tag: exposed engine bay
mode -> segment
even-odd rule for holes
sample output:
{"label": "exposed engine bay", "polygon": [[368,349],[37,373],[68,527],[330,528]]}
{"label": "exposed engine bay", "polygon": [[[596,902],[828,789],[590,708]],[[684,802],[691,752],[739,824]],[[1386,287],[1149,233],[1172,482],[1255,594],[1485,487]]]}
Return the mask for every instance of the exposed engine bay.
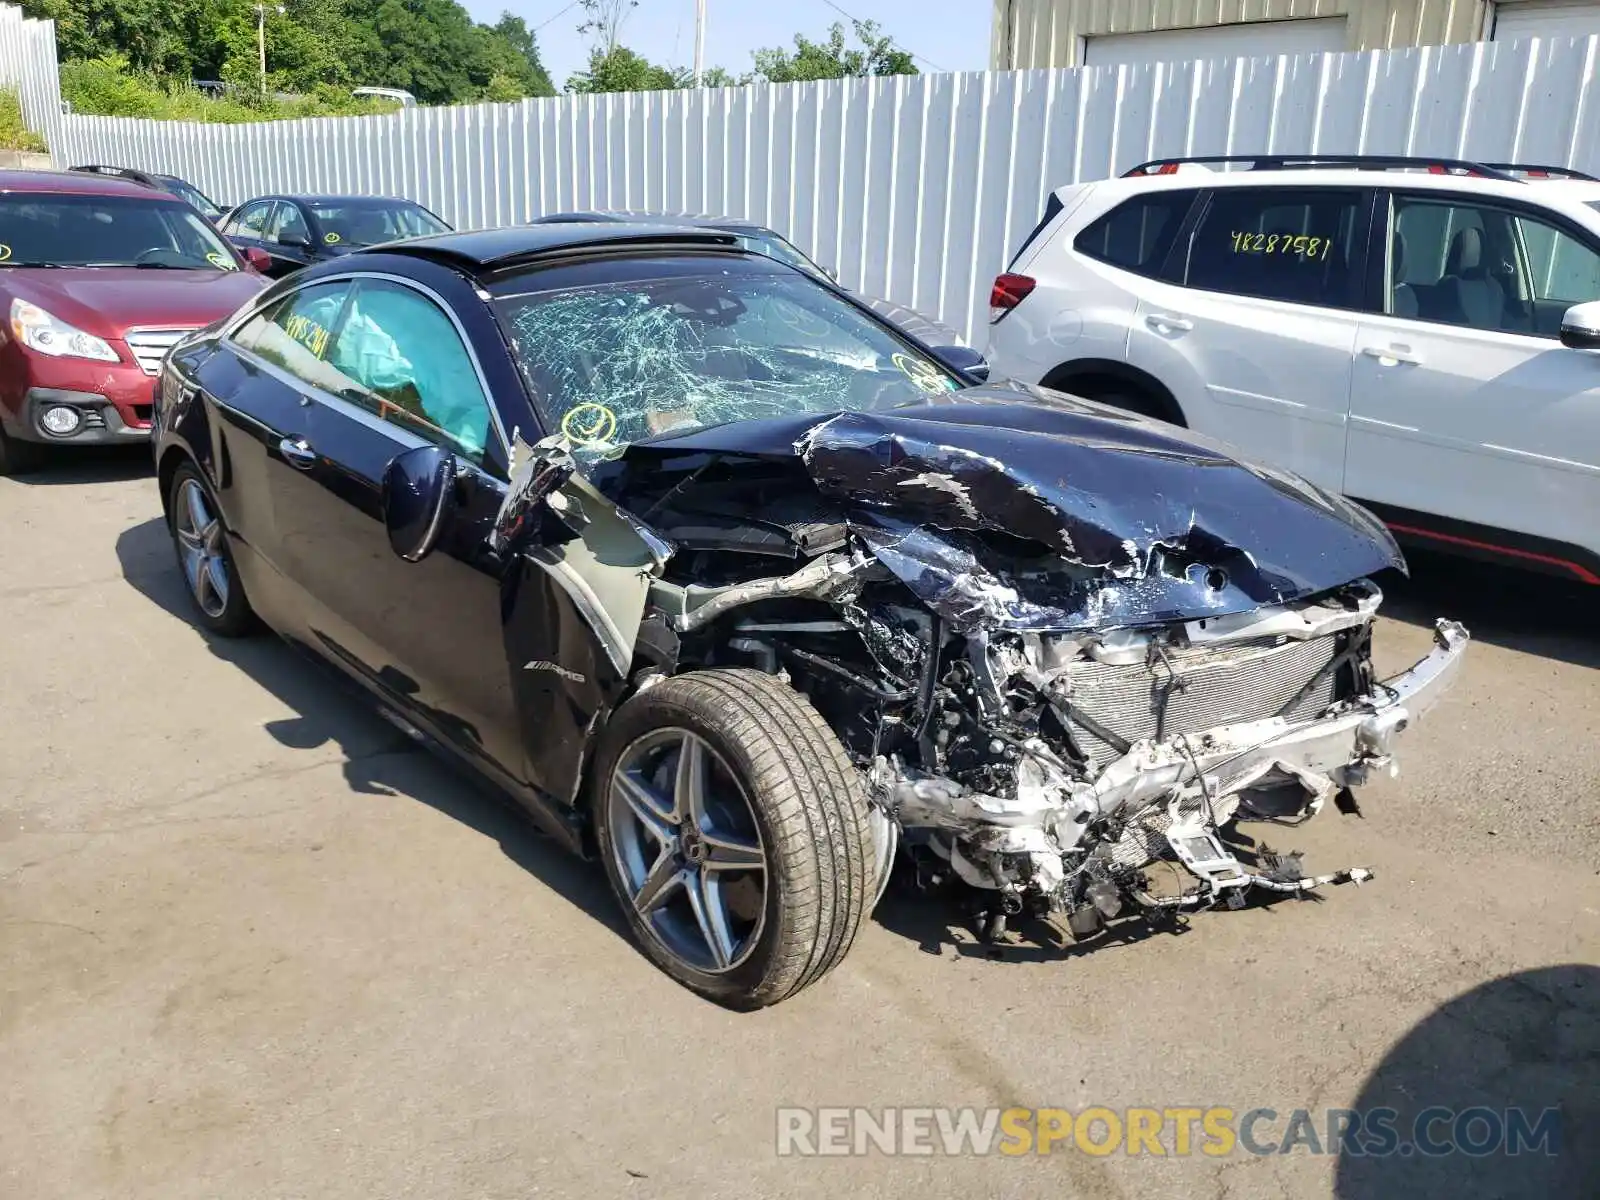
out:
{"label": "exposed engine bay", "polygon": [[[983,429],[981,400],[958,412],[874,413],[741,424],[640,446],[576,473],[556,467],[571,445],[542,446],[520,476],[524,499],[550,491],[533,481],[559,474],[564,486],[546,496],[573,541],[611,504],[651,551],[622,617],[610,603],[614,662],[633,690],[686,670],[742,665],[782,677],[811,700],[861,770],[872,807],[880,894],[897,859],[913,883],[965,889],[987,937],[1001,933],[1009,917],[1060,915],[1079,938],[1115,923],[1217,904],[1240,907],[1249,889],[1288,894],[1372,877],[1360,866],[1313,876],[1291,854],[1241,861],[1224,836],[1230,821],[1246,818],[1294,826],[1393,763],[1393,740],[1445,690],[1469,639],[1454,621],[1437,622],[1434,652],[1394,679],[1374,678],[1371,639],[1381,594],[1368,576],[1402,562],[1386,532],[1371,516],[1300,481],[1164,440],[1157,426],[1135,421],[1111,439],[1099,409],[1081,428],[1069,404],[1044,409],[1037,430]],[[513,492],[501,525],[511,530],[530,519]]]}

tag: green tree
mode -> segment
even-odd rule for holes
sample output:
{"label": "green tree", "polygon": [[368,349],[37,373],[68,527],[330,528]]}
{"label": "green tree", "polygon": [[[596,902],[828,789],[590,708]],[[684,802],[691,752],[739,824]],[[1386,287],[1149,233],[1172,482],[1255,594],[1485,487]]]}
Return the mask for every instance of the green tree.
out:
{"label": "green tree", "polygon": [[[404,86],[426,104],[473,100],[492,93],[497,98],[555,94],[534,37],[520,18],[505,13],[495,25],[476,25],[456,0],[277,0],[265,15],[269,90],[328,96],[361,85]],[[30,15],[56,20],[59,51],[66,62],[102,62],[102,66],[81,73],[84,97],[99,95],[122,109],[134,103],[130,94],[118,96],[117,78],[143,89],[139,103],[196,79],[220,79],[236,85],[237,100],[259,104],[260,72],[254,0],[21,0]],[[108,70],[102,60],[120,55]]]}
{"label": "green tree", "polygon": [[765,48],[754,53],[756,75],[775,83],[797,82],[838,78],[919,73],[911,55],[897,47],[874,21],[852,21],[857,47],[847,47],[845,30],[839,22],[831,25],[827,42],[814,42],[802,35],[796,35],[793,53],[780,48]]}
{"label": "green tree", "polygon": [[720,88],[742,86],[752,82],[751,76],[737,77],[722,67],[712,67],[705,70],[702,75],[702,86],[709,88]]}
{"label": "green tree", "polygon": [[627,47],[619,45],[607,53],[598,48],[592,49],[587,72],[576,73],[567,80],[566,90],[575,93],[596,93],[671,90],[689,86],[692,82],[690,74],[682,69],[654,65]]}
{"label": "green tree", "polygon": [[556,91],[541,58],[536,37],[521,18],[505,11],[494,26],[488,27],[496,38],[514,57],[511,61],[516,69],[508,72],[522,84],[525,96],[554,96]]}
{"label": "green tree", "polygon": [[554,96],[555,90],[539,56],[539,45],[520,17],[504,12],[494,26],[477,26],[478,52],[490,69],[490,79],[496,89],[496,99],[521,99],[525,96]]}
{"label": "green tree", "polygon": [[95,58],[107,53],[124,53],[132,69],[185,74],[193,61],[195,43],[205,41],[212,17],[210,0],[20,0],[25,15],[56,21],[58,52],[65,58]]}

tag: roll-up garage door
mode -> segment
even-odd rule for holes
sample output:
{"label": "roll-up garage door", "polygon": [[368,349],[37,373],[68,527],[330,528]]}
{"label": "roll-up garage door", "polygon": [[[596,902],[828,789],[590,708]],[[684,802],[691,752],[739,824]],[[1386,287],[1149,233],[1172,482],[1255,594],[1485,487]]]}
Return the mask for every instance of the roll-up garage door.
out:
{"label": "roll-up garage door", "polygon": [[1496,5],[1493,37],[1496,42],[1538,36],[1584,36],[1600,34],[1600,2],[1576,3],[1541,3],[1532,1],[1515,3],[1503,0]]}
{"label": "roll-up garage door", "polygon": [[1345,51],[1347,47],[1345,17],[1332,18],[1250,22],[1226,26],[1110,35],[1086,38],[1084,64],[1088,66],[1166,62],[1210,58],[1260,57]]}

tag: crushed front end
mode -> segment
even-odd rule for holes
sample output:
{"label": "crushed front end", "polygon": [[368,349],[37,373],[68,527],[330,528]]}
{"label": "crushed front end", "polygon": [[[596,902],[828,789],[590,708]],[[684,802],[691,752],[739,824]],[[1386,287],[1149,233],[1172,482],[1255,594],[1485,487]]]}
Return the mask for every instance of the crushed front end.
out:
{"label": "crushed front end", "polygon": [[1080,938],[1119,920],[1220,903],[1238,907],[1251,889],[1287,894],[1371,876],[1361,868],[1309,875],[1293,855],[1240,856],[1230,848],[1229,825],[1238,818],[1297,825],[1393,762],[1396,738],[1449,688],[1469,638],[1458,623],[1437,621],[1432,652],[1399,676],[1377,680],[1370,650],[1381,595],[1370,576],[1405,565],[1387,532],[1368,514],[1293,477],[1246,464],[1180,431],[1042,397],[1023,407],[995,395],[915,412],[745,423],[637,448],[599,476],[602,488],[675,548],[651,582],[633,667],[639,679],[703,667],[746,666],[781,675],[811,699],[862,771],[878,828],[880,890],[897,858],[924,885],[966,885],[991,936],[1013,915],[1059,915]]}

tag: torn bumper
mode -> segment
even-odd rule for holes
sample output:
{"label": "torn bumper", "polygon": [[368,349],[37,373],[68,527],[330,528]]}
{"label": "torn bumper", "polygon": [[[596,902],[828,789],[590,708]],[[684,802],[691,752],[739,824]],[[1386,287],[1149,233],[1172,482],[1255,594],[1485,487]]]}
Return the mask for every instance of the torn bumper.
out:
{"label": "torn bumper", "polygon": [[1372,771],[1392,768],[1395,738],[1436,703],[1453,682],[1470,638],[1462,625],[1444,619],[1436,622],[1433,651],[1405,672],[1375,685],[1368,694],[1343,702],[1315,720],[1291,721],[1278,717],[1230,725],[1158,741],[1140,741],[1091,781],[1065,784],[1065,788],[1022,788],[1014,798],[973,793],[948,779],[895,768],[880,758],[871,781],[885,808],[905,826],[944,829],[974,852],[1030,855],[1041,863],[1077,845],[1089,820],[1098,815],[1133,812],[1187,798],[1218,803],[1254,786],[1297,779],[1318,802],[1337,787],[1362,784]]}
{"label": "torn bumper", "polygon": [[1463,625],[1439,619],[1434,630],[1435,649],[1408,670],[1376,685],[1369,694],[1347,701],[1318,719],[1294,724],[1277,718],[1237,724],[1160,742],[1141,742],[1103,771],[1092,786],[1101,811],[1151,802],[1181,790],[1201,787],[1212,796],[1230,796],[1275,770],[1304,778],[1322,776],[1341,786],[1363,783],[1372,770],[1391,767],[1395,738],[1437,703],[1454,681],[1470,638]]}

